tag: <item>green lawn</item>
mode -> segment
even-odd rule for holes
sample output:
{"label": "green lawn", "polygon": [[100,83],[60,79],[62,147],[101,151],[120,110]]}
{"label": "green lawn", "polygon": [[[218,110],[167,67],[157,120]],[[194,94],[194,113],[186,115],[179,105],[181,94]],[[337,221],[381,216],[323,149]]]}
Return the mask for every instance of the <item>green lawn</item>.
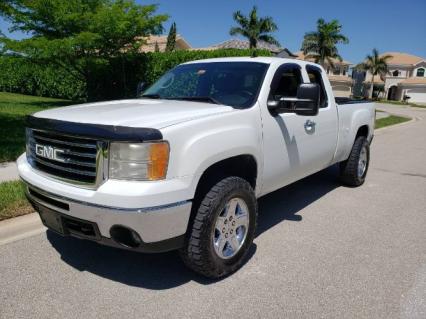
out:
{"label": "green lawn", "polygon": [[25,151],[25,143],[24,120],[26,115],[42,110],[55,107],[67,105],[71,104],[71,102],[66,100],[47,98],[0,92],[0,162],[11,161],[15,160],[19,155]]}
{"label": "green lawn", "polygon": [[410,120],[410,118],[403,117],[392,115],[389,116],[389,117],[378,119],[376,119],[375,123],[375,127],[376,129],[384,127],[401,123],[405,122]]}
{"label": "green lawn", "polygon": [[25,187],[23,183],[19,181],[12,181],[10,182],[6,182],[0,183],[0,221],[6,219],[30,213],[34,211],[30,204],[28,202],[25,197]]}

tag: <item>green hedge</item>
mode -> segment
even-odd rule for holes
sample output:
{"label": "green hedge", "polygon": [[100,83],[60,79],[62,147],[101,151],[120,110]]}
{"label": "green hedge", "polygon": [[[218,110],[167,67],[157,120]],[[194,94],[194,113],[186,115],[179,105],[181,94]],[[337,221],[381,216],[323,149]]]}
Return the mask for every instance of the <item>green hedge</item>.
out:
{"label": "green hedge", "polygon": [[[145,53],[133,55],[126,55],[108,59],[107,63],[94,64],[90,71],[91,77],[87,80],[72,76],[69,72],[51,65],[39,65],[20,57],[0,57],[0,91],[19,93],[33,95],[71,99],[106,100],[135,97],[137,84],[142,81],[150,85],[168,70],[183,62],[195,60],[219,57],[246,56],[252,56],[252,50],[223,49],[210,51],[187,51],[161,52]],[[269,51],[257,50],[256,54],[260,56],[270,56]]]}
{"label": "green hedge", "polygon": [[0,91],[39,96],[64,98],[73,100],[80,99],[85,97],[86,88],[84,82],[73,76],[69,72],[51,65],[41,65],[31,61],[22,57],[8,56],[0,56]]}

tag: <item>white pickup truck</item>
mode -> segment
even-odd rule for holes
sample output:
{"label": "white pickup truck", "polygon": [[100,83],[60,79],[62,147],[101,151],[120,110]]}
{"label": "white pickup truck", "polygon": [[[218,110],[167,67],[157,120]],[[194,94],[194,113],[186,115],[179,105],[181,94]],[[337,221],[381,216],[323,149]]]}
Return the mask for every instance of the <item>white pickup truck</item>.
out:
{"label": "white pickup truck", "polygon": [[85,104],[41,111],[27,118],[27,150],[18,160],[19,174],[27,186],[27,196],[48,228],[58,233],[96,241],[103,244],[144,252],[158,252],[179,249],[184,262],[192,269],[206,276],[218,278],[232,273],[241,266],[254,239],[257,220],[257,198],[339,162],[341,179],[346,185],[358,186],[364,183],[369,163],[369,146],[373,138],[375,111],[374,103],[347,101],[345,105],[336,103],[329,81],[322,67],[310,62],[278,58],[248,57],[201,60],[182,64],[168,72],[136,99]]}

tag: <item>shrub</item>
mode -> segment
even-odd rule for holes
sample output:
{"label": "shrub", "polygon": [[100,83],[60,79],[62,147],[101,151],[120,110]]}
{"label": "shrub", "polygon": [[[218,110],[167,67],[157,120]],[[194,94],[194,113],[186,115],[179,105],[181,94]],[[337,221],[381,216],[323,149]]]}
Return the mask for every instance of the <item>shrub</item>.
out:
{"label": "shrub", "polygon": [[41,65],[21,57],[11,56],[0,56],[0,91],[40,96],[64,98],[74,100],[84,98],[86,89],[84,83],[75,76],[64,70],[50,65]]}

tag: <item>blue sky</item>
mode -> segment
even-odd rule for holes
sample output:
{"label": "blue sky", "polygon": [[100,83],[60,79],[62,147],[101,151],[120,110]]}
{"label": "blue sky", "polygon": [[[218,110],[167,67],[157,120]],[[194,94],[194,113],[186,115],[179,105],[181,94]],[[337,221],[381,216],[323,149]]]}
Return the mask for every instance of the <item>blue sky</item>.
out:
{"label": "blue sky", "polygon": [[[294,1],[280,0],[266,0],[262,1],[242,0],[163,0],[145,1],[137,0],[138,3],[145,4],[155,3],[159,5],[159,12],[170,14],[170,20],[165,24],[166,32],[171,22],[176,21],[179,33],[194,47],[204,47],[224,41],[230,38],[229,29],[233,26],[232,13],[238,9],[247,14],[253,5],[257,5],[260,15],[272,16],[280,29],[274,34],[282,45],[293,51],[299,50],[305,32],[315,29],[317,19],[321,17],[327,20],[338,19],[343,26],[343,33],[350,38],[350,44],[338,46],[340,53],[347,60],[356,63],[360,61],[375,47],[381,52],[390,51],[406,52],[426,58],[426,0],[303,0]],[[7,29],[7,23],[0,20],[0,28],[4,33]],[[19,38],[23,35],[12,35]]]}

